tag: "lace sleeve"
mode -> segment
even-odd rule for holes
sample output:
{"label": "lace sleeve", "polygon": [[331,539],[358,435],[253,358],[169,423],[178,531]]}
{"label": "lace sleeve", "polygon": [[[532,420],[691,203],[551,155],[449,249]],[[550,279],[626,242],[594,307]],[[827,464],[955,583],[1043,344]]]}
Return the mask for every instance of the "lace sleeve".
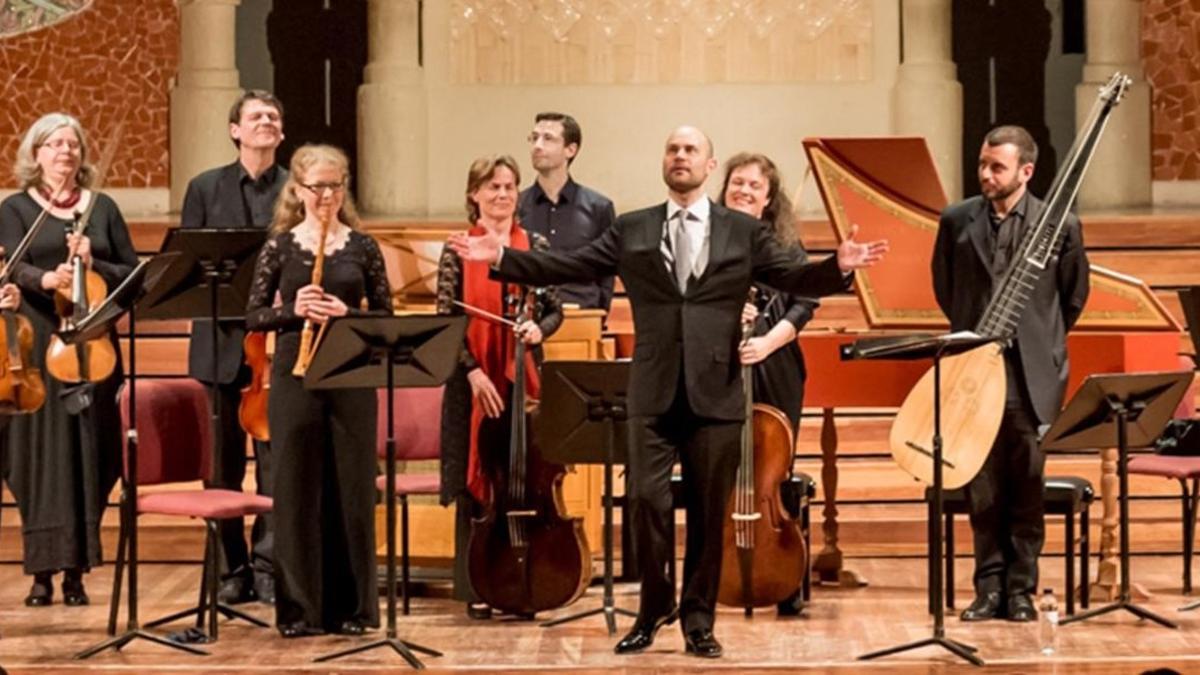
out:
{"label": "lace sleeve", "polygon": [[[444,246],[438,264],[438,269],[436,303],[436,312],[440,315],[458,315],[463,314],[463,309],[454,304],[454,300],[460,300],[462,296],[462,263],[460,258],[449,246]],[[458,362],[465,372],[477,368],[478,364],[470,352],[465,336]]]}
{"label": "lace sleeve", "polygon": [[[557,286],[548,286],[541,298],[541,304],[540,308],[541,318],[538,324],[544,339],[550,337],[560,328],[564,318],[561,301],[558,295]],[[531,241],[531,247],[536,251],[546,251],[550,249],[549,240],[537,233],[530,233]]]}
{"label": "lace sleeve", "polygon": [[278,289],[283,265],[283,258],[278,236],[269,239],[260,251],[256,264],[251,290],[246,309],[246,326],[248,330],[255,331],[278,330],[300,322],[299,317],[295,314],[293,303],[289,302],[277,307],[271,305]]}
{"label": "lace sleeve", "polygon": [[368,309],[365,313],[354,308],[349,311],[349,315],[378,314],[391,314],[393,310],[392,296],[384,259],[377,241],[369,235],[360,235],[364,249],[364,276]]}

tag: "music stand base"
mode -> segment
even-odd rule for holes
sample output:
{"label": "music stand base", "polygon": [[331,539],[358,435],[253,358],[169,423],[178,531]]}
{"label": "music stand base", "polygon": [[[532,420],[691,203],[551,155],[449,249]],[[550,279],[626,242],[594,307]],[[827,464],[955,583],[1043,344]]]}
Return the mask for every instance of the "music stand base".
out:
{"label": "music stand base", "polygon": [[622,608],[613,606],[610,598],[605,598],[604,604],[600,607],[587,610],[571,615],[540,623],[540,627],[552,627],[602,614],[604,614],[609,636],[613,636],[617,633],[616,622],[616,614],[636,619],[638,613]]}
{"label": "music stand base", "polygon": [[[218,613],[231,620],[240,619],[259,627],[269,628],[269,624],[253,616],[243,612],[223,603],[219,603],[217,607]],[[170,623],[189,616],[201,615],[207,612],[207,607],[198,606],[169,615],[164,616],[144,624],[144,628],[151,628]]]}
{"label": "music stand base", "polygon": [[1200,601],[1197,601],[1184,606],[1177,609],[1178,612],[1191,611],[1200,608]]}
{"label": "music stand base", "polygon": [[1127,600],[1120,600],[1114,603],[1063,619],[1059,625],[1063,625],[1086,620],[1115,611],[1122,610],[1128,611],[1141,619],[1150,620],[1167,628],[1178,629],[1177,624],[1131,602]]}
{"label": "music stand base", "polygon": [[394,633],[385,638],[330,654],[314,658],[314,662],[325,662],[373,650],[382,647],[390,647],[398,654],[405,659],[413,669],[424,669],[425,665],[419,660],[413,652],[420,652],[430,656],[443,656],[441,652],[413,643],[399,639]]}
{"label": "music stand base", "polygon": [[934,645],[940,646],[973,665],[980,667],[985,665],[984,661],[974,654],[978,648],[951,639],[943,636],[933,636],[921,640],[891,647],[866,654],[858,657],[858,660],[870,660],[881,657]]}
{"label": "music stand base", "polygon": [[76,654],[73,659],[80,660],[89,658],[100,652],[110,648],[119,651],[127,644],[136,639],[143,639],[164,646],[187,652],[192,654],[205,656],[211,654],[207,651],[185,644],[177,643],[166,638],[141,629],[133,629],[121,634]]}

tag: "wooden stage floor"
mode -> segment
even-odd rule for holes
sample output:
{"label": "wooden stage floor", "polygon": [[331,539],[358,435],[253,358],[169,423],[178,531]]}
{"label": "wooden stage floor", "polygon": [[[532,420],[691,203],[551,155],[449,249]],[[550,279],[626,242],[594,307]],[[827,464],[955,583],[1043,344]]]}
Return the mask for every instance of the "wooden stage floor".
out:
{"label": "wooden stage floor", "polygon": [[[722,610],[715,628],[727,651],[723,659],[705,662],[682,654],[682,640],[675,626],[662,630],[654,649],[637,656],[616,656],[599,616],[550,630],[528,622],[494,620],[477,623],[465,617],[460,604],[441,599],[417,598],[412,616],[400,618],[400,636],[446,652],[444,657],[425,659],[431,670],[522,672],[666,672],[800,670],[816,673],[928,673],[979,672],[934,647],[868,664],[854,661],[855,655],[931,635],[932,621],[925,611],[924,566],[920,559],[850,559],[849,566],[872,580],[869,588],[850,590],[818,588],[804,618],[780,620],[767,610],[746,621],[737,610]],[[383,649],[328,665],[311,663],[312,657],[360,642],[338,636],[283,641],[276,632],[226,620],[209,656],[191,656],[139,640],[120,653],[106,652],[84,662],[71,660],[74,653],[103,639],[112,566],[106,566],[89,577],[92,607],[28,609],[21,602],[29,586],[18,565],[0,565],[0,663],[8,673],[220,673],[403,672],[408,668],[396,654]],[[946,620],[949,637],[976,645],[989,665],[982,673],[1138,673],[1161,667],[1200,674],[1200,612],[1180,614],[1180,559],[1176,556],[1148,556],[1134,559],[1133,577],[1155,595],[1144,605],[1182,624],[1178,631],[1139,622],[1124,612],[1060,629],[1060,654],[1049,659],[1037,653],[1036,624],[963,624],[953,617]],[[198,566],[157,564],[142,566],[143,597],[139,616],[148,619],[188,606],[195,596]],[[1043,585],[1061,588],[1061,558],[1045,559]],[[960,605],[969,601],[970,561],[959,559]],[[618,585],[618,605],[636,607],[636,585]],[[597,606],[601,589],[594,586],[571,611]],[[262,605],[243,605],[252,613],[271,622],[274,612]],[[620,619],[619,632],[628,629],[630,619]]]}

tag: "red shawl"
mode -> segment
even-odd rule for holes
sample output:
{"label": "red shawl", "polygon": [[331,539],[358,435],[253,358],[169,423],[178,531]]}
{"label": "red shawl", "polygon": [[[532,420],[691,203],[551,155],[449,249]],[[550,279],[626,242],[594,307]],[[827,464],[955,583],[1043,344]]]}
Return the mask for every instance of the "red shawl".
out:
{"label": "red shawl", "polygon": [[[515,362],[514,357],[515,337],[511,327],[468,312],[469,320],[466,334],[469,351],[505,401],[504,415],[511,415],[511,384],[515,377]],[[509,292],[516,292],[515,284],[505,285],[489,277],[489,264],[463,260],[463,303],[497,315],[504,315],[503,297]],[[481,406],[473,403],[472,408],[467,476],[467,488],[477,500],[486,504],[490,498],[487,480],[483,473],[480,459],[479,432],[481,423],[485,416]],[[537,399],[540,389],[540,382],[531,351],[526,351],[526,396]],[[528,234],[515,222],[510,233],[510,249],[530,250]],[[484,234],[484,227],[476,225],[469,230],[470,235]],[[507,439],[497,439],[493,442],[507,444]]]}

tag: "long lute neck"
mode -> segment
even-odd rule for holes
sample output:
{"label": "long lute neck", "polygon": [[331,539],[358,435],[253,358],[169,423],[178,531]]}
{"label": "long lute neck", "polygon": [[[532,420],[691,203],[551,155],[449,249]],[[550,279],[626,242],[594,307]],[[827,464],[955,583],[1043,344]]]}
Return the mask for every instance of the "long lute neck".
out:
{"label": "long lute neck", "polygon": [[1015,257],[998,284],[975,330],[979,335],[1011,337],[1015,335],[1021,316],[1041,275],[1062,243],[1067,217],[1112,111],[1129,85],[1129,79],[1118,72],[1102,90],[1090,113],[1086,124],[1076,138],[1053,181],[1044,207],[1035,224],[1026,230]]}

